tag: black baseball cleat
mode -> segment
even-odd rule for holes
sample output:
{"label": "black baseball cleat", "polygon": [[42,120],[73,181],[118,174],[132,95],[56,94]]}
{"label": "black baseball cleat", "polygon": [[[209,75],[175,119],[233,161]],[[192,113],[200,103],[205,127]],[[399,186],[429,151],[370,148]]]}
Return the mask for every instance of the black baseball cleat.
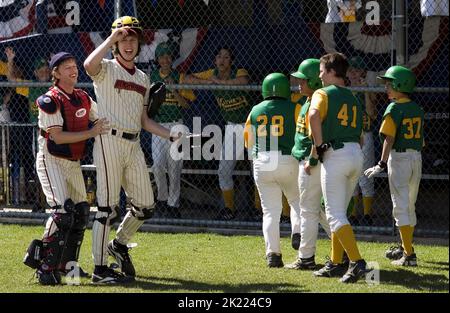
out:
{"label": "black baseball cleat", "polygon": [[391,264],[397,266],[418,267],[417,266],[417,257],[415,253],[414,253],[409,256],[405,254],[407,253],[403,253],[403,255],[400,259],[392,261]]}
{"label": "black baseball cleat", "polygon": [[347,271],[342,277],[339,282],[346,283],[355,283],[368,272],[367,268],[366,267],[367,265],[364,259],[362,259],[355,262],[351,261],[349,267]]}
{"label": "black baseball cleat", "polygon": [[285,265],[285,268],[299,270],[314,270],[316,267],[315,258],[313,255],[312,257],[306,258],[297,258],[297,260],[295,262]]}
{"label": "black baseball cleat", "polygon": [[300,233],[293,233],[291,239],[291,245],[294,250],[298,250],[300,245],[301,240],[301,236]]}
{"label": "black baseball cleat", "polygon": [[398,260],[402,258],[403,257],[404,249],[400,243],[399,245],[395,246],[391,246],[390,248],[386,250],[385,255],[385,257],[391,260]]}
{"label": "black baseball cleat", "polygon": [[325,277],[329,278],[334,277],[338,277],[342,276],[345,271],[345,267],[341,264],[335,264],[330,261],[330,260],[325,263],[324,267],[323,267],[317,271],[313,271],[313,275],[317,277]]}
{"label": "black baseball cleat", "polygon": [[43,285],[50,285],[52,286],[61,284],[61,276],[59,272],[60,271],[54,270],[56,271],[44,271],[40,269],[36,271],[36,275],[40,284]]}
{"label": "black baseball cleat", "polygon": [[350,261],[350,260],[346,252],[344,251],[343,257],[342,260],[342,265],[344,268],[348,268]]}
{"label": "black baseball cleat", "polygon": [[133,277],[135,276],[135,269],[132,263],[131,257],[128,252],[129,248],[125,245],[119,244],[115,238],[114,240],[110,241],[108,245],[108,253],[115,258],[121,270],[125,275]]}
{"label": "black baseball cleat", "polygon": [[281,254],[273,253],[274,252],[270,253],[266,256],[267,262],[267,266],[271,268],[280,268],[284,266],[282,259],[282,255]]}
{"label": "black baseball cleat", "polygon": [[132,276],[127,276],[119,272],[113,270],[109,268],[108,268],[103,271],[104,272],[99,273],[95,273],[95,271],[92,275],[92,284],[123,284],[130,283],[134,281],[134,277]]}

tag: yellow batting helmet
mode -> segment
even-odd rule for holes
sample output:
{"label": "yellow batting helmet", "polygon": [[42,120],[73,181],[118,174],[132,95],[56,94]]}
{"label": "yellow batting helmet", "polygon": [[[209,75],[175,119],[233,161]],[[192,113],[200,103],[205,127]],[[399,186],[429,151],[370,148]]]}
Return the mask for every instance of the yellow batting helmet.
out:
{"label": "yellow batting helmet", "polygon": [[130,16],[124,16],[119,18],[114,21],[111,27],[111,31],[115,30],[116,29],[125,28],[133,30],[135,32],[141,42],[143,39],[143,30],[139,21],[137,18]]}

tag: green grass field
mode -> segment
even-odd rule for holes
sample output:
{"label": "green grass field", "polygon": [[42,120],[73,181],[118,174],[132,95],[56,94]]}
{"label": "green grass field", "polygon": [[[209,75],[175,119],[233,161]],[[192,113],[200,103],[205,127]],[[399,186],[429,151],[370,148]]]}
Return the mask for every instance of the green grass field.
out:
{"label": "green grass field", "polygon": [[[194,292],[320,292],[336,293],[349,292],[366,293],[395,292],[408,293],[449,292],[449,246],[415,246],[419,263],[419,268],[398,268],[390,265],[389,261],[383,257],[385,250],[390,244],[359,242],[359,248],[367,262],[378,261],[380,268],[380,284],[375,285],[360,281],[356,284],[346,285],[339,282],[337,278],[315,278],[310,271],[299,271],[284,269],[268,269],[264,257],[264,242],[261,236],[226,236],[211,234],[181,234],[137,233],[133,241],[139,243],[132,253],[138,277],[135,283],[125,286],[93,286],[88,279],[82,280],[80,286],[58,286],[54,287],[40,286],[33,277],[33,270],[22,264],[22,259],[30,241],[42,235],[43,227],[37,227],[0,224],[0,293],[16,293],[95,292],[99,293],[118,292],[161,292],[165,293]],[[85,270],[92,271],[93,263],[91,256],[91,231],[87,230],[79,262]],[[282,238],[283,261],[287,263],[295,260],[296,252],[290,246],[290,238]],[[319,240],[316,256],[316,262],[322,265],[329,252],[329,240]]]}

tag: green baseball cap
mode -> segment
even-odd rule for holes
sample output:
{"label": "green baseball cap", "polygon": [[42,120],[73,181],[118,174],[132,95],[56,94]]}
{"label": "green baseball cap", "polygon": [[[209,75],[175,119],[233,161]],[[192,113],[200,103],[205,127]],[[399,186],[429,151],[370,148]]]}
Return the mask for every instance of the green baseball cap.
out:
{"label": "green baseball cap", "polygon": [[48,61],[44,58],[39,58],[34,61],[33,66],[34,70],[40,69],[40,68],[44,66],[48,66]]}
{"label": "green baseball cap", "polygon": [[159,57],[167,54],[168,55],[172,56],[173,54],[173,50],[171,46],[166,42],[162,42],[156,47],[155,54],[155,59],[159,58]]}
{"label": "green baseball cap", "polygon": [[349,66],[358,69],[365,69],[365,65],[363,59],[359,56],[354,56],[348,60]]}

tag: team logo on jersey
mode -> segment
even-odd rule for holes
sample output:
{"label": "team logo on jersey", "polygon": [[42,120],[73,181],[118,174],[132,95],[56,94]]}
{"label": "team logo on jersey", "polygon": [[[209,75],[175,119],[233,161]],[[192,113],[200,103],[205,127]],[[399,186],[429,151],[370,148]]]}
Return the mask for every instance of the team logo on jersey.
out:
{"label": "team logo on jersey", "polygon": [[80,118],[85,116],[87,111],[86,110],[85,108],[80,108],[82,109],[77,110],[75,114],[76,116],[76,117]]}

